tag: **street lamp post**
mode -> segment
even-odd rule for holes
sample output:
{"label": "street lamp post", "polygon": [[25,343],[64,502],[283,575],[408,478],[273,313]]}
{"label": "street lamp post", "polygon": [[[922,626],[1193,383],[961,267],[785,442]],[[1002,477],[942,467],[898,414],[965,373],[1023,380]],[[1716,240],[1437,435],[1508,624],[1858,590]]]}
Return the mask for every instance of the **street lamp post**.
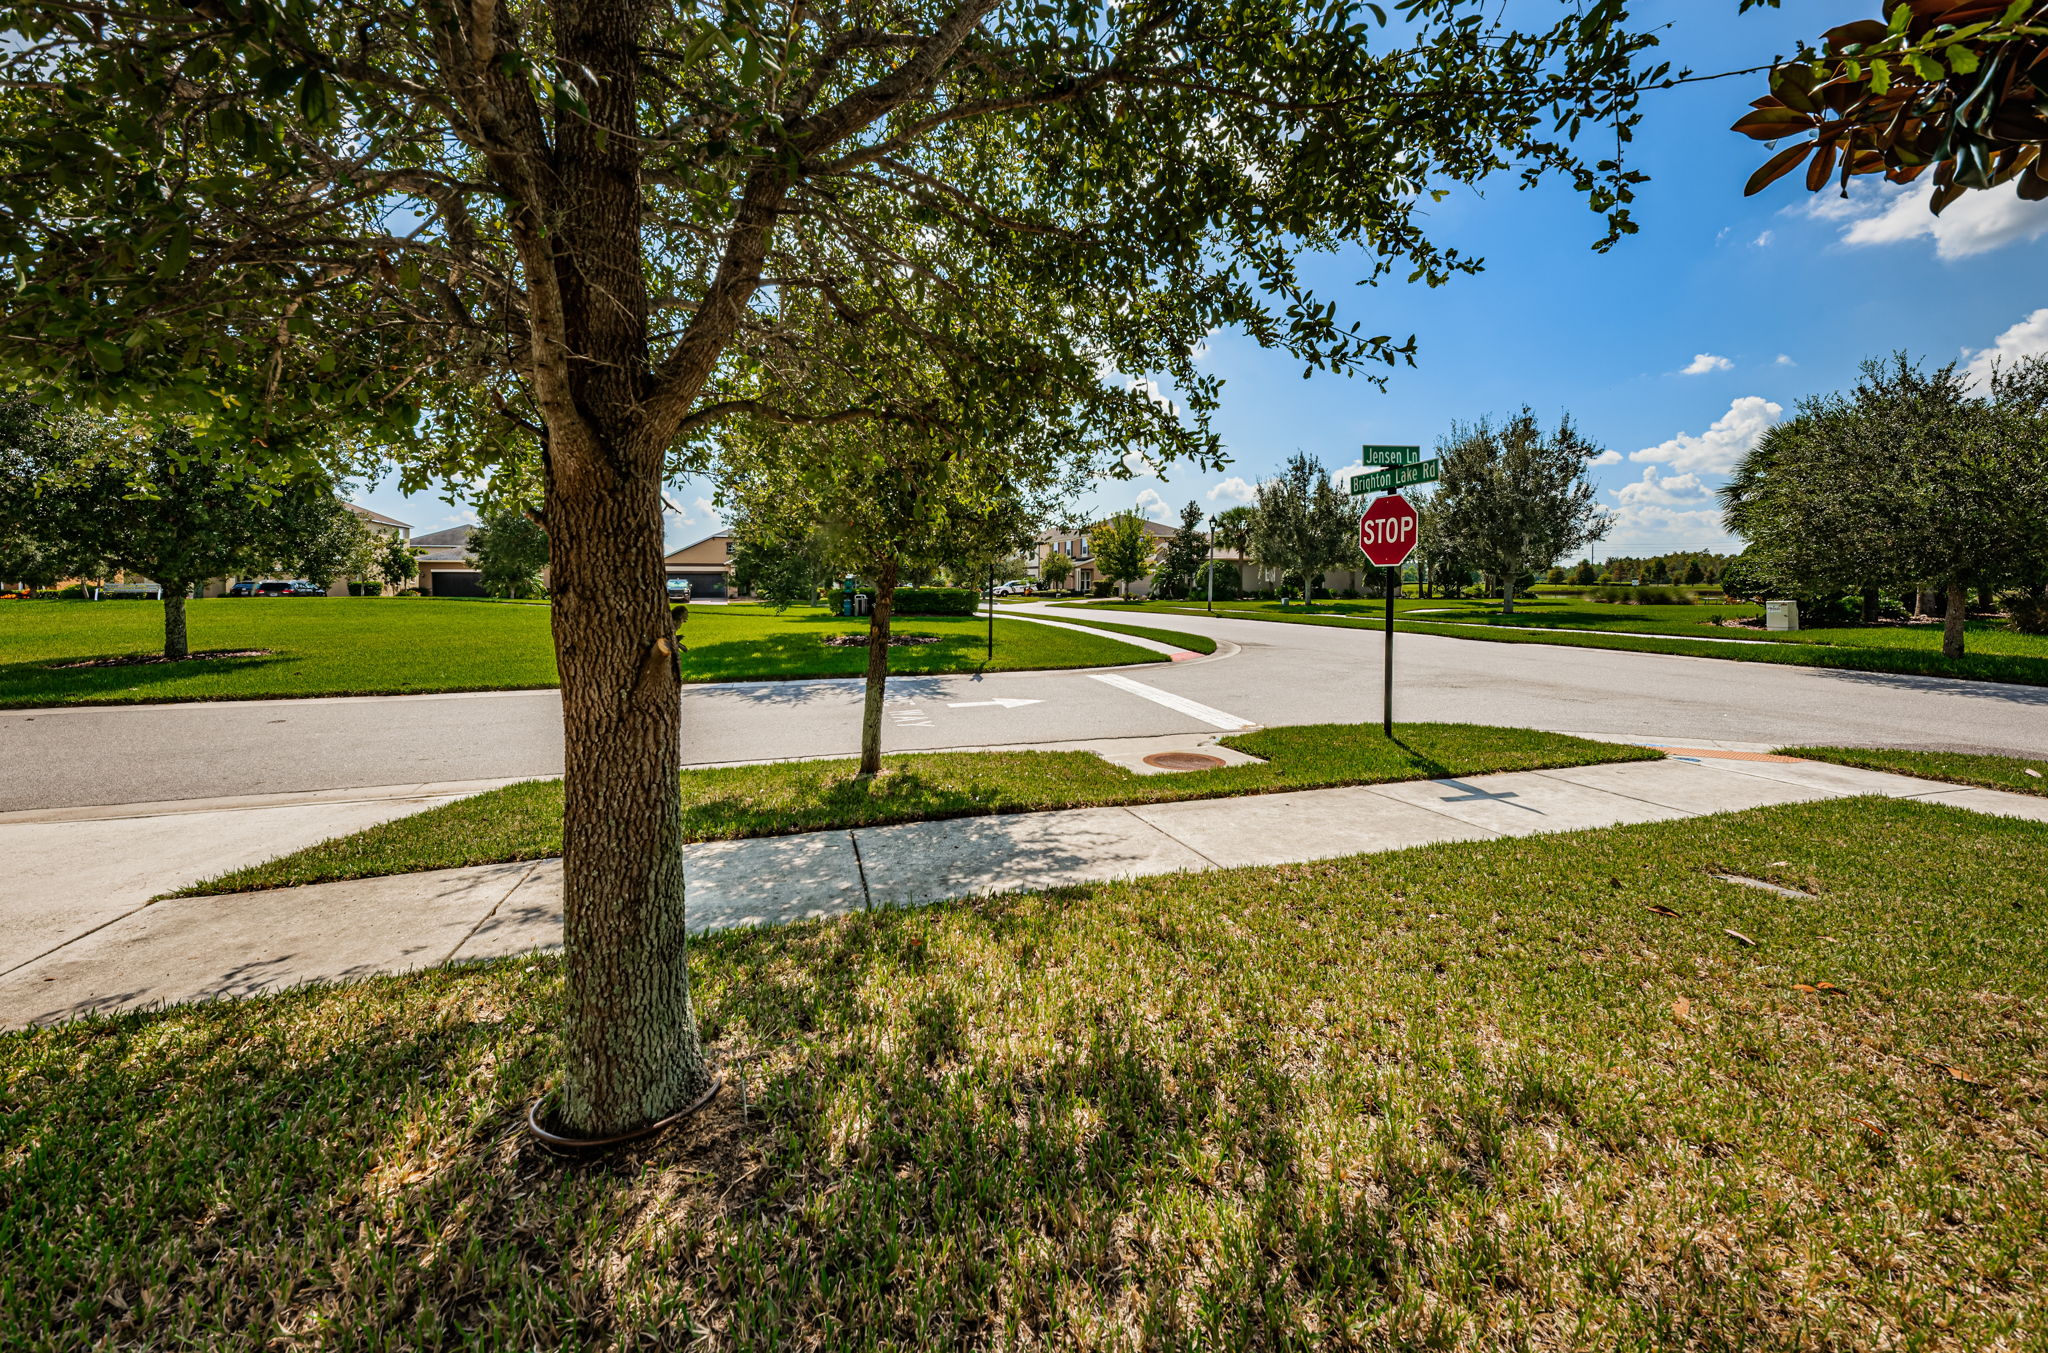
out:
{"label": "street lamp post", "polygon": [[1209,613],[1213,614],[1215,548],[1214,530],[1215,518],[1213,513],[1209,520],[1207,580],[1207,599],[1206,608]]}

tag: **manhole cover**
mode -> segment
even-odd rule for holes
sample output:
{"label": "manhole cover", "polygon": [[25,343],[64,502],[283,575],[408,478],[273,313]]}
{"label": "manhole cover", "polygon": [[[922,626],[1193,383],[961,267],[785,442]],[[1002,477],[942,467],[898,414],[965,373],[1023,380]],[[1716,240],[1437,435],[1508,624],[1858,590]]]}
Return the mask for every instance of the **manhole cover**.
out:
{"label": "manhole cover", "polygon": [[1189,771],[1213,769],[1227,765],[1222,758],[1203,754],[1187,752],[1162,752],[1143,757],[1144,764],[1159,769],[1171,771]]}

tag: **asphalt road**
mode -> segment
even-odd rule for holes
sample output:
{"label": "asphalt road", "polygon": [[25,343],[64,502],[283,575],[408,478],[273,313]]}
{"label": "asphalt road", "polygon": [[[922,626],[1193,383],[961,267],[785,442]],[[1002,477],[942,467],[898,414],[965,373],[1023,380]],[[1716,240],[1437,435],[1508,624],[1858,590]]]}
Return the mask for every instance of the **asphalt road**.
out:
{"label": "asphalt road", "polygon": [[[555,692],[190,704],[0,712],[0,811],[559,774],[561,765],[559,704]],[[1397,636],[1396,718],[1482,722],[1622,737],[1986,747],[2048,757],[2048,689],[1405,634]],[[1217,731],[1238,721],[1262,725],[1369,720],[1379,716],[1381,637],[1374,631],[1174,616],[1151,622],[1229,641],[1213,658],[1100,673],[1063,672],[903,678],[892,682],[885,743],[892,750],[921,750]],[[692,687],[685,692],[685,761],[698,764],[855,752],[858,744],[859,682],[827,680]]]}

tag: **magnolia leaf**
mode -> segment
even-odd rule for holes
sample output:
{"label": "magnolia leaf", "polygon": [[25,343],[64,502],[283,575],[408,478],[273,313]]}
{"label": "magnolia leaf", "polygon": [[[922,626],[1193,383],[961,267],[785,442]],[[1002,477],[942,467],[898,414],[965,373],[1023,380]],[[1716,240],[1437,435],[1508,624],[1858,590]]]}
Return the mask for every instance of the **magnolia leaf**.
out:
{"label": "magnolia leaf", "polygon": [[1812,142],[1802,142],[1775,155],[1751,175],[1744,188],[1744,196],[1753,196],[1798,166],[1815,149]]}

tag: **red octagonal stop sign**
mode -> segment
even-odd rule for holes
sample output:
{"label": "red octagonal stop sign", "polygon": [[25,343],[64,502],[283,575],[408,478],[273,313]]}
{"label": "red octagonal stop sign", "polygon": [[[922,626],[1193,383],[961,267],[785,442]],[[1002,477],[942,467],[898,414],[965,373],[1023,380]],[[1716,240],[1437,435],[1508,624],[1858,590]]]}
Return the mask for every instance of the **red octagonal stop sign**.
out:
{"label": "red octagonal stop sign", "polygon": [[1359,522],[1359,546],[1372,565],[1388,568],[1401,566],[1409,557],[1417,543],[1418,517],[1414,507],[1399,494],[1391,494],[1371,500]]}

